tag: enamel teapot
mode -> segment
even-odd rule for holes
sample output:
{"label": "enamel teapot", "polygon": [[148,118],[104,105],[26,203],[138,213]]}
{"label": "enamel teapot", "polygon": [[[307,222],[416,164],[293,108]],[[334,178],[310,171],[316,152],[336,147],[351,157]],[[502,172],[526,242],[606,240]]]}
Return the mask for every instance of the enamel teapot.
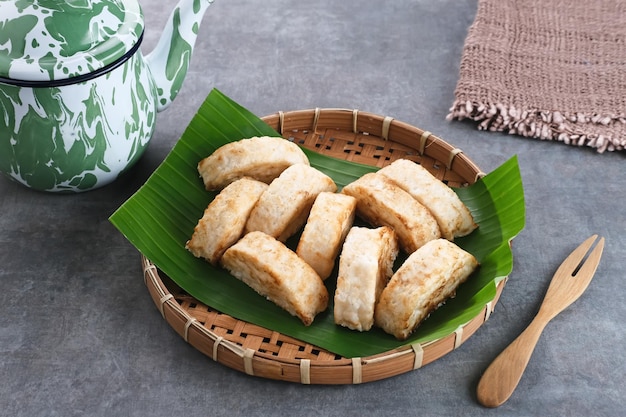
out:
{"label": "enamel teapot", "polygon": [[144,57],[139,50],[144,32],[143,14],[137,0],[0,0],[0,172],[30,188],[53,192],[80,192],[104,186],[114,180],[138,160],[148,145],[154,129],[156,113],[167,108],[180,90],[203,15],[213,0],[182,0],[176,5],[154,50]]}

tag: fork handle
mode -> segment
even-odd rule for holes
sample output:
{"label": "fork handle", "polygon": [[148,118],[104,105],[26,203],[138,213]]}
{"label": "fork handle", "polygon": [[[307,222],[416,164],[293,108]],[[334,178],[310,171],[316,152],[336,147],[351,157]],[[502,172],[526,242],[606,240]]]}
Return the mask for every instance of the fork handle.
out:
{"label": "fork handle", "polygon": [[524,372],[540,336],[547,323],[546,319],[542,316],[538,314],[528,326],[506,349],[501,352],[485,371],[481,378],[477,387],[477,393],[478,401],[483,405],[487,407],[497,407],[504,403],[511,395],[517,386]]}

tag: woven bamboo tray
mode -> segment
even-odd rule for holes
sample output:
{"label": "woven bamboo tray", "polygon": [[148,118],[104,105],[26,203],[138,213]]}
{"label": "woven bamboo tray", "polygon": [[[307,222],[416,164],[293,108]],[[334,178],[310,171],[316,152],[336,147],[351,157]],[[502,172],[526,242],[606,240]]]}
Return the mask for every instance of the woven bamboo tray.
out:
{"label": "woven bamboo tray", "polygon": [[[145,283],[154,302],[165,320],[184,340],[212,359],[235,370],[260,377],[306,384],[356,384],[380,380],[411,371],[436,360],[460,346],[489,318],[507,280],[499,281],[495,299],[486,305],[477,316],[445,337],[426,343],[418,343],[373,356],[358,358],[345,358],[301,341],[221,313],[205,305],[186,293],[164,274],[149,260],[142,256]],[[461,151],[429,132],[391,118],[355,110],[337,109],[313,109],[277,113],[261,118],[284,137],[319,153],[359,163],[382,167],[401,157],[418,162],[441,180],[451,186],[460,187],[472,184],[484,175],[474,163]]]}

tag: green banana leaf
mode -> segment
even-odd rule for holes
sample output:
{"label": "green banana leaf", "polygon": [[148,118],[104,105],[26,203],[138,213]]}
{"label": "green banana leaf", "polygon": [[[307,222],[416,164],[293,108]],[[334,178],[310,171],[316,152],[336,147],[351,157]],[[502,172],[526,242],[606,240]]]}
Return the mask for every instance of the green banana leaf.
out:
{"label": "green banana leaf", "polygon": [[[518,164],[515,156],[473,185],[455,190],[472,212],[480,227],[472,234],[457,241],[459,245],[476,256],[482,265],[458,290],[456,296],[433,313],[408,340],[402,342],[378,329],[360,333],[334,324],[332,311],[333,277],[326,280],[331,298],[329,309],[317,316],[312,326],[306,327],[297,319],[264,298],[225,271],[191,255],[184,247],[203,211],[216,194],[205,190],[197,170],[198,162],[226,143],[255,135],[280,135],[256,116],[217,90],[212,90],[171,152],[141,188],[110,216],[110,221],[137,249],[183,289],[203,303],[232,316],[299,339],[347,358],[372,356],[408,344],[431,341],[447,335],[476,316],[495,296],[497,283],[512,271],[512,253],[509,242],[523,229],[525,219],[524,196]],[[306,150],[312,165],[333,178],[340,188],[375,168],[328,157]]]}

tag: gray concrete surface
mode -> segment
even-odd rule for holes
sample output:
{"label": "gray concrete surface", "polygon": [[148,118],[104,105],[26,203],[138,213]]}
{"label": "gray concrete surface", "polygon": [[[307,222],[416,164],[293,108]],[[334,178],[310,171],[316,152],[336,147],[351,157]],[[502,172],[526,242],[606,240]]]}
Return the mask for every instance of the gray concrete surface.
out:
{"label": "gray concrete surface", "polygon": [[[471,123],[445,121],[453,96],[464,39],[476,9],[476,0],[319,1],[272,0],[217,0],[206,15],[186,83],[171,108],[159,115],[153,143],[131,173],[100,190],[72,196],[35,192],[0,177],[0,416],[339,416],[624,416],[626,362],[624,332],[626,301],[624,293],[626,201],[624,193],[624,152],[600,155],[591,150],[476,130]],[[355,386],[304,386],[250,377],[214,362],[185,343],[162,319],[144,287],[138,253],[108,221],[108,216],[146,180],[172,147],[203,100],[214,86],[257,114],[316,107],[348,107],[387,115],[434,132],[465,151],[485,171],[490,171],[517,153],[526,192],[527,226],[514,242],[514,270],[491,319],[458,349],[422,369],[379,382]],[[584,296],[548,326],[512,399],[497,410],[487,410],[476,403],[475,386],[486,365],[532,320],[555,268],[577,244],[595,232],[606,237],[607,247],[596,276]],[[144,51],[151,50],[175,1],[142,0],[147,27]]]}

